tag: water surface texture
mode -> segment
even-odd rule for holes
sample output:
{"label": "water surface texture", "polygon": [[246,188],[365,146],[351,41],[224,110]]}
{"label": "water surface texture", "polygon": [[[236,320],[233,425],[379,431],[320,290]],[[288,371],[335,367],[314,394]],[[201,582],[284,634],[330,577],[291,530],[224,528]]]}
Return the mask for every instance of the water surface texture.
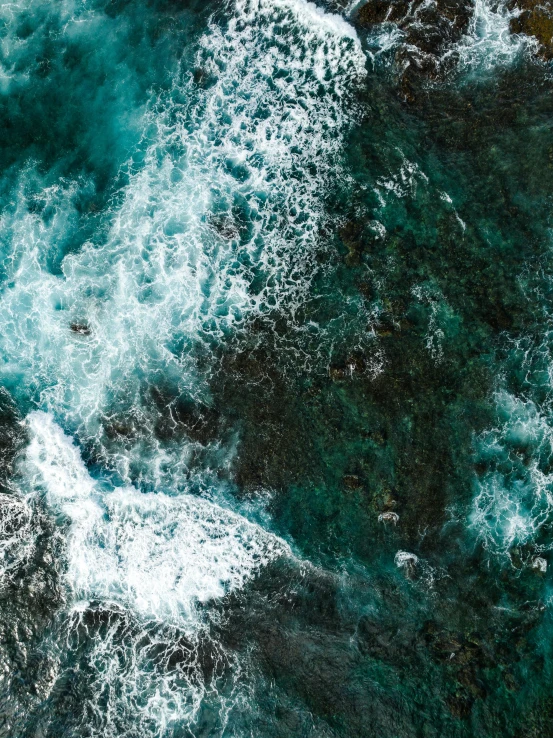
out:
{"label": "water surface texture", "polygon": [[553,99],[548,6],[480,1],[324,3],[289,0],[18,0],[0,5],[0,734],[18,738],[531,738],[553,735],[553,589],[553,265],[551,237],[553,178]]}

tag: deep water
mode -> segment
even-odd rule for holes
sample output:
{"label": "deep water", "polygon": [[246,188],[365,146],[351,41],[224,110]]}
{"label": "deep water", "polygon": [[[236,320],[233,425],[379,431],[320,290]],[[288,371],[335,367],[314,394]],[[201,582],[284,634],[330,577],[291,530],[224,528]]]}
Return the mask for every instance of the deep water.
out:
{"label": "deep water", "polygon": [[551,566],[553,562],[553,257],[551,239],[553,164],[551,68],[528,39],[509,34],[510,12],[500,5],[458,2],[463,25],[441,1],[422,25],[362,22],[359,6],[294,0],[234,0],[203,3],[175,0],[19,0],[0,6],[0,734],[17,738],[273,737],[278,738],[538,738],[553,735]]}

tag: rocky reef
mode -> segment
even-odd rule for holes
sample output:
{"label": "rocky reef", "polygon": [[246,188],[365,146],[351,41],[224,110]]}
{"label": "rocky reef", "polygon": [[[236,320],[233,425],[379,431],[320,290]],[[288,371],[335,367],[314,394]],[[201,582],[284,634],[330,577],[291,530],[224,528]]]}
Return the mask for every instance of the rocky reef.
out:
{"label": "rocky reef", "polygon": [[420,0],[409,2],[405,0],[368,0],[357,12],[355,20],[358,26],[370,32],[387,25],[394,26],[400,31],[401,38],[394,61],[400,75],[400,88],[404,99],[408,102],[413,102],[415,98],[414,89],[418,78],[429,79],[436,79],[450,67],[455,55],[450,53],[453,46],[467,33],[474,8],[473,0],[440,0],[430,3]]}
{"label": "rocky reef", "polygon": [[510,26],[511,33],[524,34],[535,38],[538,43],[537,52],[539,56],[548,61],[553,59],[553,4],[547,1],[535,0],[511,0],[509,10],[517,10],[521,12],[511,19]]}

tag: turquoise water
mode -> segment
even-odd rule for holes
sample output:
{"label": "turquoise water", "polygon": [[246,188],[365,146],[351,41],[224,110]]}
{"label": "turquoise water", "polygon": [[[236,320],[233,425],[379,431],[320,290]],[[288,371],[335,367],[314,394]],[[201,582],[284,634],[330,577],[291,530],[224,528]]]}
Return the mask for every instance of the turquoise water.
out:
{"label": "turquoise water", "polygon": [[183,737],[535,737],[553,734],[550,570],[553,515],[552,297],[553,289],[550,218],[553,167],[551,69],[535,58],[530,41],[510,35],[508,11],[479,1],[470,6],[470,23],[461,37],[448,41],[436,76],[410,76],[407,99],[401,65],[410,52],[390,24],[368,29],[357,22],[355,7],[290,0],[196,4],[171,0],[23,0],[0,7],[0,245],[0,550],[0,736]]}

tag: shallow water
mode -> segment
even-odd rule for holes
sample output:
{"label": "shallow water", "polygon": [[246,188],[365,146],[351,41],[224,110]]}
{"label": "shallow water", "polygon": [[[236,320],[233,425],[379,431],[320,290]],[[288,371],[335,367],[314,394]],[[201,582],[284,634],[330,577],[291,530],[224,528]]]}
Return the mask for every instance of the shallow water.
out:
{"label": "shallow water", "polygon": [[474,2],[466,31],[438,50],[436,74],[402,77],[413,50],[390,24],[368,30],[357,22],[356,6],[289,0],[196,3],[165,0],[66,0],[56,3],[22,0],[0,8],[0,200],[0,554],[0,736],[176,736],[443,737],[549,735],[552,718],[550,562],[553,518],[552,263],[550,217],[553,170],[551,73],[530,40],[509,34],[510,11],[500,5]]}

